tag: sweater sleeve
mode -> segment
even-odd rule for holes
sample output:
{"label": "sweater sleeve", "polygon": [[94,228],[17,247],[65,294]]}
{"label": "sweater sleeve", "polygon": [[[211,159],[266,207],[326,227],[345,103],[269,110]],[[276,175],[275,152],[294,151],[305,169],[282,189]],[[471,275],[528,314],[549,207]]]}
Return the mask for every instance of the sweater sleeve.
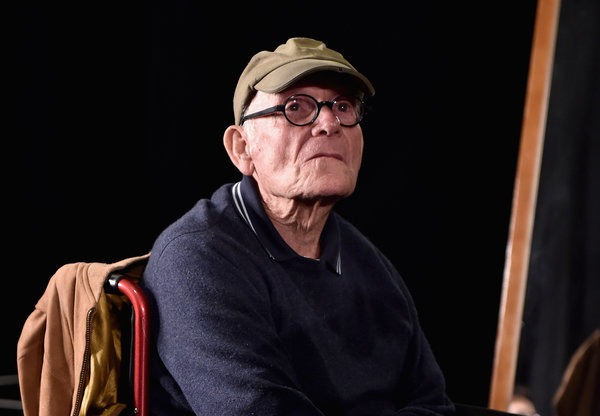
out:
{"label": "sweater sleeve", "polygon": [[[253,272],[251,263],[233,263],[230,256],[222,256],[223,250],[212,249],[209,244],[183,243],[190,236],[170,242],[157,256],[151,258],[145,272],[143,282],[151,296],[156,352],[163,367],[155,370],[164,377],[159,389],[167,390],[170,397],[180,397],[184,407],[198,415],[285,415],[322,416],[321,412],[301,393],[288,358],[275,330],[267,286],[259,283],[261,279],[252,279]],[[159,410],[161,391],[151,393],[155,401],[151,407]]]}

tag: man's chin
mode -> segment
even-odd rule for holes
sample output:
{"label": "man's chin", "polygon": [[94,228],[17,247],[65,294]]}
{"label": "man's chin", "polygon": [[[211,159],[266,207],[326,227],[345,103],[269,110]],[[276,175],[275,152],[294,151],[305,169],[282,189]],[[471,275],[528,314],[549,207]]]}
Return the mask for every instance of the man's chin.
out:
{"label": "man's chin", "polygon": [[311,191],[307,193],[308,199],[318,199],[323,201],[334,202],[347,197],[351,195],[354,190],[354,186],[332,186],[329,183],[328,185],[311,189]]}

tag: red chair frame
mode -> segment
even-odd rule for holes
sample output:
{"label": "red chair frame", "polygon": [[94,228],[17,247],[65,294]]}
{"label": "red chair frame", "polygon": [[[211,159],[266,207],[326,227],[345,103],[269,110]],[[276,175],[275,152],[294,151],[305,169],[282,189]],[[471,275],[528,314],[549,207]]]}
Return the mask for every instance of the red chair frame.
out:
{"label": "red chair frame", "polygon": [[137,282],[130,279],[123,275],[115,273],[110,276],[107,280],[108,287],[114,292],[122,293],[130,302],[133,310],[133,321],[132,325],[133,343],[132,359],[133,373],[131,379],[131,388],[133,395],[134,414],[141,416],[148,416],[149,356],[150,334],[150,329],[149,310],[147,297]]}

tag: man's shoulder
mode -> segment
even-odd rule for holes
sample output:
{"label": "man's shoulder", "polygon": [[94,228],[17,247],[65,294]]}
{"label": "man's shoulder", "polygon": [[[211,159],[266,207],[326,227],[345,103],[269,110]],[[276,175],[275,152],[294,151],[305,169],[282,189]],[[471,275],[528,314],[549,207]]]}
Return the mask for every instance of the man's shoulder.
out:
{"label": "man's shoulder", "polygon": [[157,250],[162,251],[166,246],[174,245],[180,248],[191,245],[219,245],[219,241],[227,240],[229,235],[239,239],[248,225],[242,221],[235,206],[232,190],[233,184],[225,184],[218,188],[210,197],[204,197],[198,200],[190,209],[164,228],[155,241],[153,252]]}

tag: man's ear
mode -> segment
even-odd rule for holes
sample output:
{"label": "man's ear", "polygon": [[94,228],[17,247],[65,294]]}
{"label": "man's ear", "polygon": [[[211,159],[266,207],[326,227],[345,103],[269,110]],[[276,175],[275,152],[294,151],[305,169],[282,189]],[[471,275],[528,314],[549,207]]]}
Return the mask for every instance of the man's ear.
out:
{"label": "man's ear", "polygon": [[250,176],[254,173],[254,168],[252,159],[248,152],[247,136],[245,131],[241,126],[231,125],[225,131],[223,137],[223,144],[232,162],[242,174]]}

